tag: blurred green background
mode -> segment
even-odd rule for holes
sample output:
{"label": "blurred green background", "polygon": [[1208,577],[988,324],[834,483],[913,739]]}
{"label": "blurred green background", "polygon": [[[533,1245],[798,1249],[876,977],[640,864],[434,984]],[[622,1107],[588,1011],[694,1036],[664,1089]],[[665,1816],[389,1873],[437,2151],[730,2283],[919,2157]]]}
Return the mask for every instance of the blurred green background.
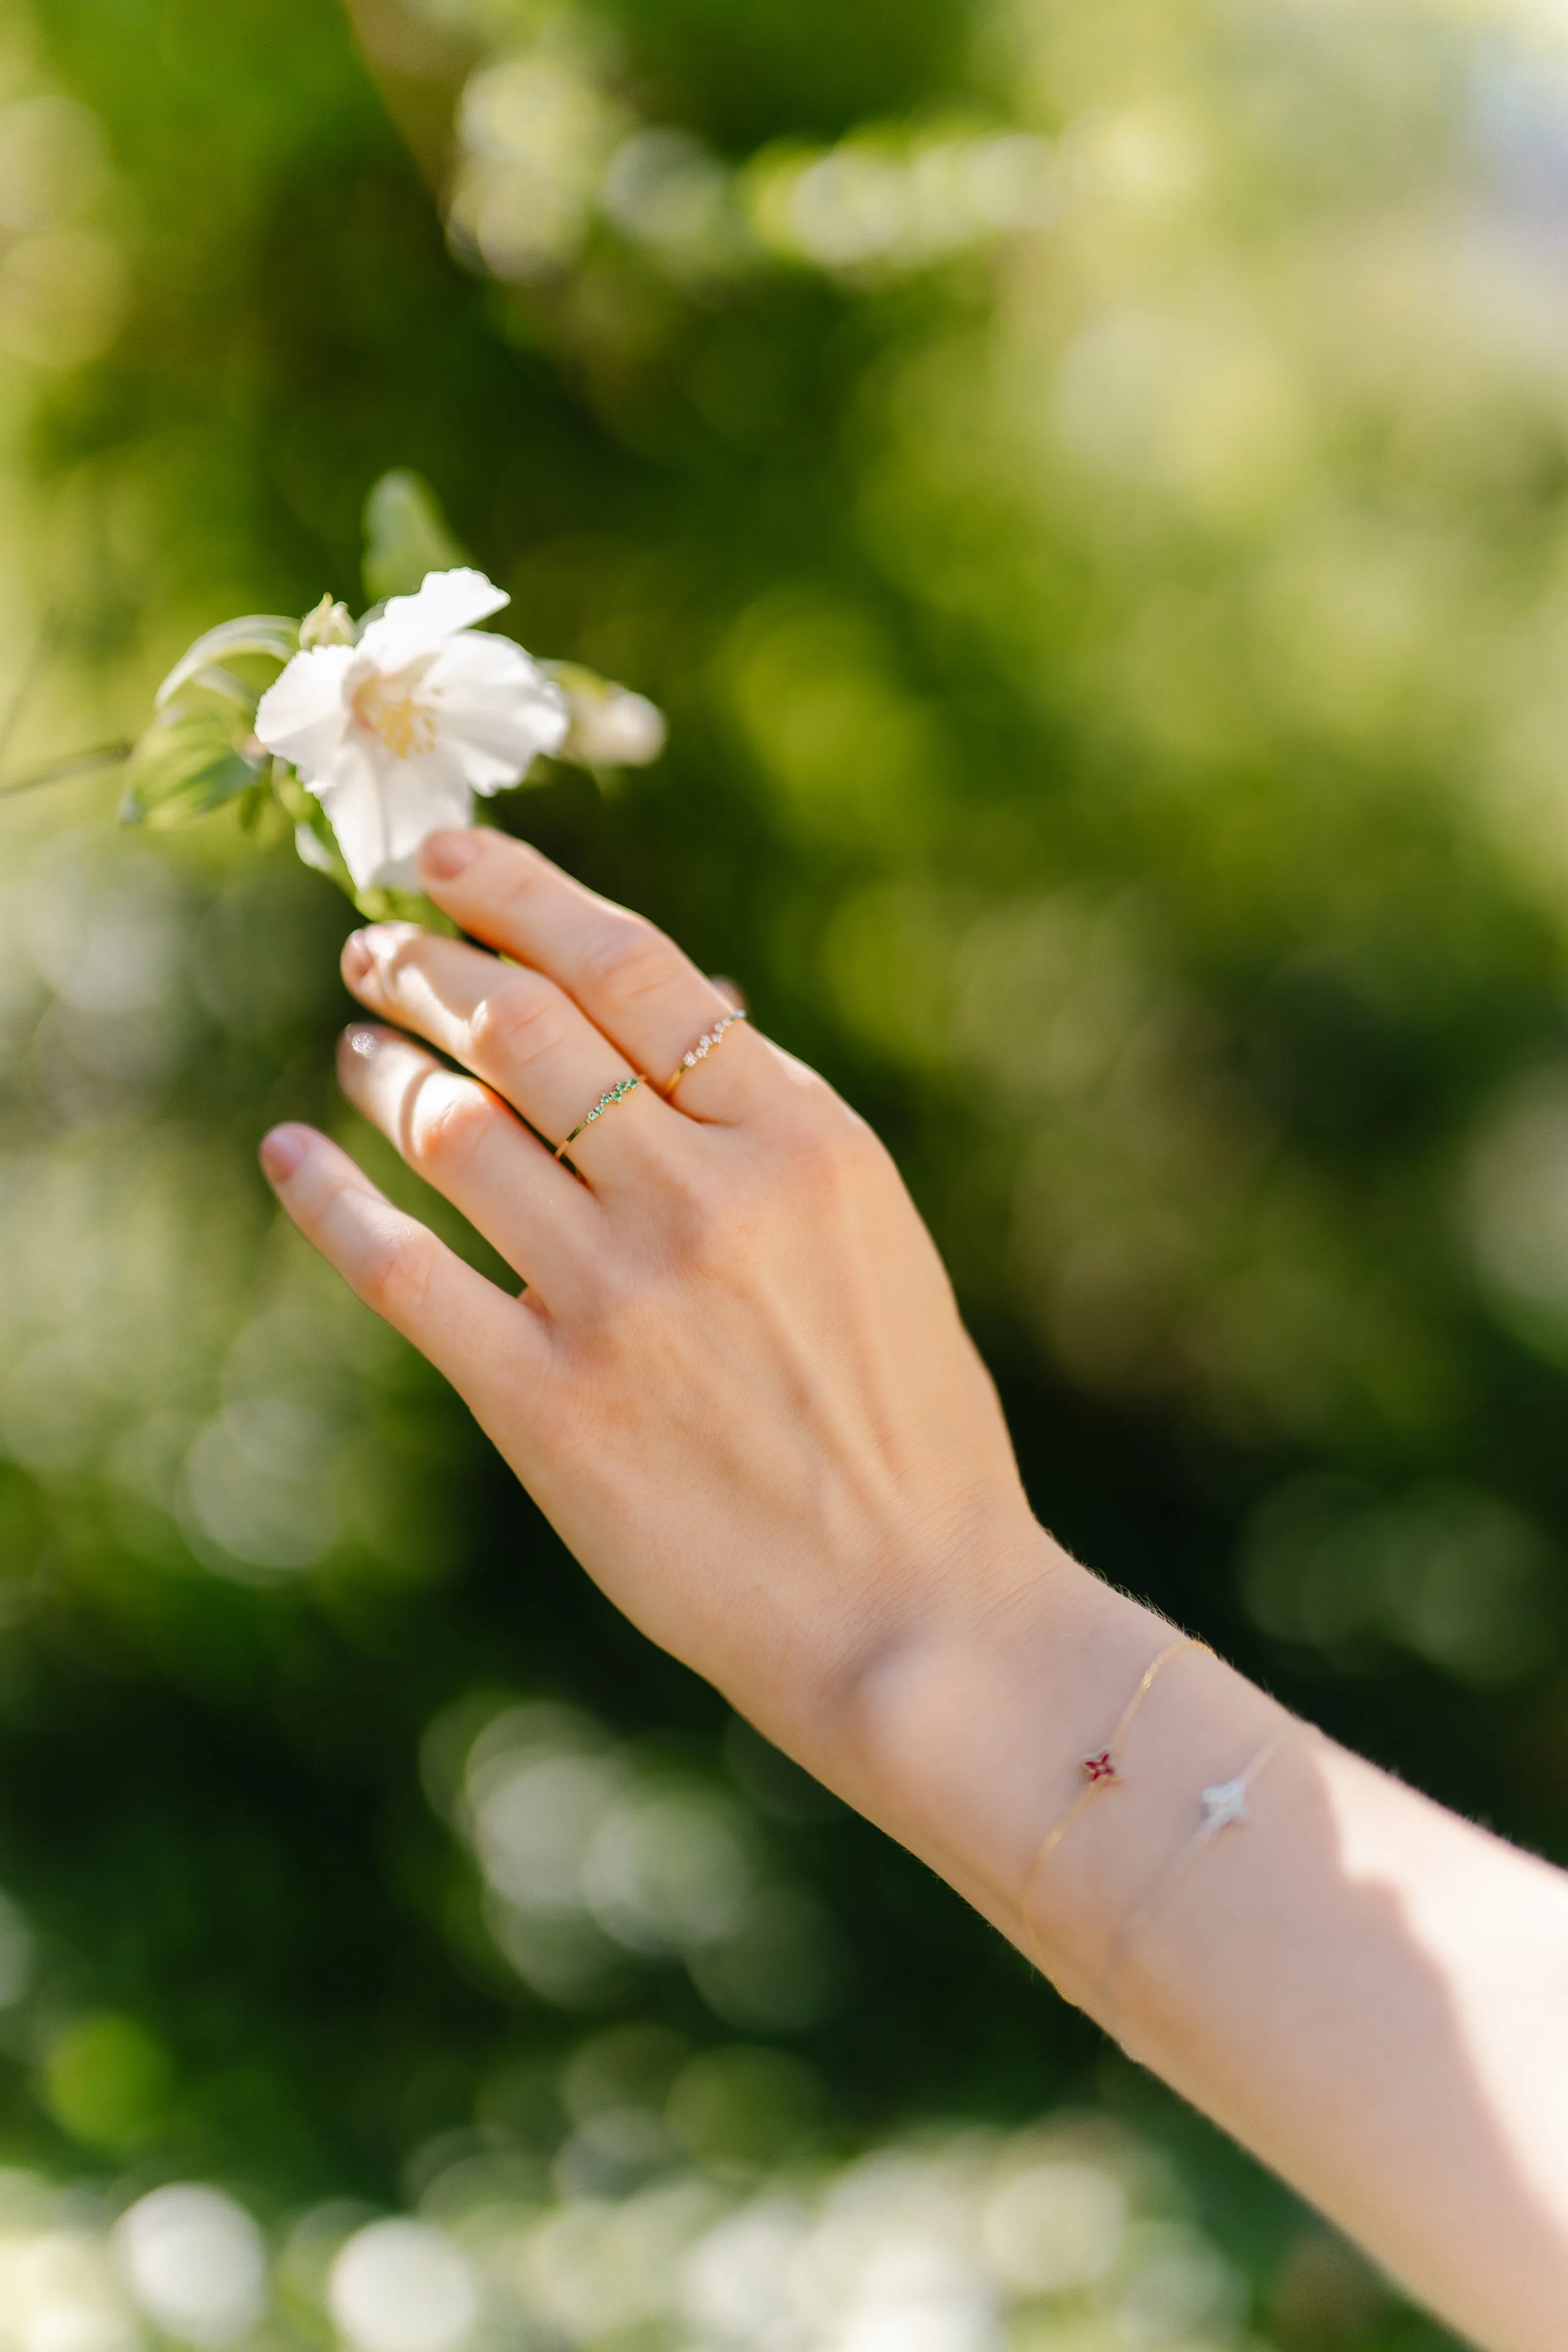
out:
{"label": "blurred green background", "polygon": [[[0,3],[0,785],[142,724],[156,678],[200,627],[358,591],[363,499],[388,467],[422,471],[536,652],[586,661],[663,703],[671,751],[609,798],[568,770],[493,804],[501,821],[669,927],[880,1125],[934,1225],[1000,1382],[1040,1512],[1082,1556],[1176,1614],[1343,1738],[1533,1847],[1568,1861],[1568,25],[1535,0],[39,0]],[[276,1117],[321,1119],[413,1199],[329,1084],[347,908],[326,882],[224,819],[174,838],[116,831],[117,779],[95,772],[0,806],[0,2341],[18,2352],[346,2344],[350,2351],[1205,2352],[1447,2343],[1286,2195],[1111,2052],[936,1882],[818,1791],[600,1602],[441,1386],[278,1229],[252,1155]]]}

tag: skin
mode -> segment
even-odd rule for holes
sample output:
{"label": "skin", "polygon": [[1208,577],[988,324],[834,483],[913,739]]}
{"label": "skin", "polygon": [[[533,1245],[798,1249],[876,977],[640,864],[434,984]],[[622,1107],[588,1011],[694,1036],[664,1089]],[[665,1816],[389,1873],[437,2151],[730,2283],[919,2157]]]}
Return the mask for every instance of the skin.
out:
{"label": "skin", "polygon": [[[1103,1747],[1173,1629],[1068,1558],[1030,1511],[994,1390],[963,1328],[943,1267],[885,1150],[829,1086],[745,1024],[665,1093],[659,1085],[727,1007],[725,994],[650,924],[591,895],[524,845],[476,830],[434,835],[423,855],[429,895],[483,948],[386,924],[349,940],[343,975],[371,1018],[346,1033],[340,1070],[347,1095],[527,1281],[515,1297],[474,1272],[312,1129],[276,1129],[262,1161],[287,1213],[357,1292],[446,1374],[591,1576],[644,1633],[713,1682],[763,1732],[933,1866],[1134,2053],[1284,2175],[1449,2323],[1495,2352],[1558,2352],[1568,2338],[1568,1878],[1453,1817],[1309,1729],[1203,1648],[1185,1647],[1159,1668],[1117,1747],[1118,1783],[1083,1795],[1082,1757]],[[1200,1841],[1201,1790],[1252,1769],[1242,1821]],[[558,1160],[549,1150],[612,1086],[647,1074]]]}

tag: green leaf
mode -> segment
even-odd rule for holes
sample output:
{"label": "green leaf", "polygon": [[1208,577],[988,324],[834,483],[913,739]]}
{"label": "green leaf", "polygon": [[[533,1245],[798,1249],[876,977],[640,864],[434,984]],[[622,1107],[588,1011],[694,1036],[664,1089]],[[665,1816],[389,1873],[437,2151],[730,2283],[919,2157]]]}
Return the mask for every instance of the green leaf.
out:
{"label": "green leaf", "polygon": [[258,829],[271,800],[267,783],[258,779],[247,788],[240,797],[237,814],[241,830],[247,834],[255,834]]}
{"label": "green leaf", "polygon": [[383,474],[371,488],[365,504],[363,575],[366,591],[372,603],[417,591],[427,572],[454,569],[471,560],[450,529],[433,488],[419,474],[404,468]]}
{"label": "green leaf", "polygon": [[122,819],[164,828],[193,821],[256,785],[268,764],[268,756],[249,731],[255,703],[237,714],[228,697],[207,696],[173,704],[160,712],[133,749],[128,790],[121,807]]}
{"label": "green leaf", "polygon": [[190,688],[201,689],[217,696],[230,702],[246,714],[247,720],[254,720],[259,698],[256,690],[225,667],[210,662],[195,671],[187,682]]}
{"label": "green leaf", "polygon": [[246,656],[262,656],[284,666],[299,647],[299,623],[287,616],[251,614],[223,624],[196,639],[163,680],[154,700],[161,710],[206,667],[221,657],[230,659]]}
{"label": "green leaf", "polygon": [[320,801],[310,793],[289,764],[277,759],[273,764],[272,783],[277,801],[294,823],[296,849],[303,863],[328,876],[352,900],[355,887]]}

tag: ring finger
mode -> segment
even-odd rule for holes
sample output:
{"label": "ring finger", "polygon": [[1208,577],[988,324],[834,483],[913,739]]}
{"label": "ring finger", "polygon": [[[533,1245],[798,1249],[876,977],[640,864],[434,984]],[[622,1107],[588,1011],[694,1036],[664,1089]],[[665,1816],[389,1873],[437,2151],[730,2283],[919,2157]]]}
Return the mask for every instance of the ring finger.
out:
{"label": "ring finger", "polygon": [[339,1079],[350,1102],[392,1142],[407,1163],[449,1200],[518,1274],[556,1305],[594,1248],[597,1210],[583,1188],[557,1168],[513,1112],[489,1088],[448,1068],[403,1034],[361,1021],[346,1031],[339,1050]]}
{"label": "ring finger", "polygon": [[637,1074],[563,991],[541,973],[510,965],[474,947],[402,923],[385,923],[355,933],[343,950],[345,982],[366,1007],[431,1041],[504,1097],[552,1150],[592,1118],[592,1130],[571,1143],[571,1164],[597,1189],[613,1188],[619,1181],[645,1180],[648,1160],[675,1146],[684,1124],[643,1085],[606,1100]]}

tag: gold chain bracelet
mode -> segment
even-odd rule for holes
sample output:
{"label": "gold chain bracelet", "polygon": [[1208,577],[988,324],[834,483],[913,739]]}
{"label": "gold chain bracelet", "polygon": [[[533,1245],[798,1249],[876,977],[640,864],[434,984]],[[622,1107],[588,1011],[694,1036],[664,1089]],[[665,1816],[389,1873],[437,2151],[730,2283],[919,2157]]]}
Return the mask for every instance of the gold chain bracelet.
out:
{"label": "gold chain bracelet", "polygon": [[1189,1649],[1208,1651],[1208,1645],[1197,1638],[1183,1636],[1168,1643],[1147,1667],[1108,1739],[1099,1748],[1078,1759],[1084,1780],[1054,1827],[1036,1848],[1025,1871],[1019,1908],[1036,1963],[1046,1972],[1033,1923],[1028,1897],[1041,1866],[1061,1841],[1081,1810],[1101,1790],[1123,1785],[1118,1752],[1131,1726],[1160,1674],[1176,1656]]}

